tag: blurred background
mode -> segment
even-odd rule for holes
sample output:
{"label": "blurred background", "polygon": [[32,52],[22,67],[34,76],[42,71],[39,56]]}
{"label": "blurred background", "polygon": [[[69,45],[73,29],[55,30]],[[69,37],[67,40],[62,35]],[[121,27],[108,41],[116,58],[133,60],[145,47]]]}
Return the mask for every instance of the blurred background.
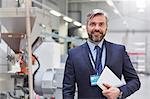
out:
{"label": "blurred background", "polygon": [[[88,37],[85,25],[86,21],[86,17],[89,11],[93,9],[101,9],[105,10],[108,14],[109,18],[108,28],[108,32],[105,38],[107,40],[118,44],[122,44],[126,46],[126,49],[131,59],[132,63],[138,74],[140,78],[142,84],[140,90],[136,92],[131,96],[126,99],[148,99],[150,96],[150,84],[150,60],[149,62],[150,54],[150,11],[150,0],[0,0],[0,99],[28,99],[32,91],[34,99],[62,99],[62,82],[65,63],[67,57],[67,53],[69,49],[80,45],[84,43]],[[29,10],[29,15],[26,14]],[[33,72],[29,72],[30,69]],[[30,65],[28,64],[30,61]]]}

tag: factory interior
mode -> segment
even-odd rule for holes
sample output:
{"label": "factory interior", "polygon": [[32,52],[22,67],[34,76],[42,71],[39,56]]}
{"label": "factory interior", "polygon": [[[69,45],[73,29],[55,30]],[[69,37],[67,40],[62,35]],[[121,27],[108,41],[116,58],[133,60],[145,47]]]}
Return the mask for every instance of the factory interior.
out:
{"label": "factory interior", "polygon": [[150,0],[0,0],[0,99],[62,99],[62,83],[64,74],[64,70],[66,61],[68,54],[69,49],[79,46],[87,41],[88,35],[86,29],[86,17],[89,11],[93,9],[102,9],[107,12],[109,17],[108,24],[108,30],[105,39],[111,42],[119,44],[125,45],[129,56],[134,67],[140,79],[141,83],[141,88],[133,94],[126,99],[149,99],[150,95],[150,28]]}

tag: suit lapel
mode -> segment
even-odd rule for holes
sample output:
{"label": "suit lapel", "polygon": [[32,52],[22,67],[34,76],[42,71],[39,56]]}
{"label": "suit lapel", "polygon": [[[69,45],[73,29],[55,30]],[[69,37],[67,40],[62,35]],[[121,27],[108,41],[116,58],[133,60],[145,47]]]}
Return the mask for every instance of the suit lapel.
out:
{"label": "suit lapel", "polygon": [[112,54],[112,52],[111,48],[112,50],[111,45],[109,42],[105,41],[106,43],[105,42],[106,51],[106,55],[105,66],[106,66],[110,67],[110,63]]}
{"label": "suit lapel", "polygon": [[86,42],[83,46],[83,50],[82,51],[85,62],[89,69],[92,73],[96,73],[93,67],[89,56],[89,52],[87,43]]}

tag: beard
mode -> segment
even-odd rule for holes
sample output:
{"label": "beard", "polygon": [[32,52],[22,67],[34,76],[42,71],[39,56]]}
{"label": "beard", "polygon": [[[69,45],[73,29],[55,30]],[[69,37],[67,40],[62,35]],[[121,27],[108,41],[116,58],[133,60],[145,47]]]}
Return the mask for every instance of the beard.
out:
{"label": "beard", "polygon": [[99,31],[93,31],[90,33],[88,33],[89,39],[93,42],[97,43],[101,41],[104,37],[105,36],[105,32]]}

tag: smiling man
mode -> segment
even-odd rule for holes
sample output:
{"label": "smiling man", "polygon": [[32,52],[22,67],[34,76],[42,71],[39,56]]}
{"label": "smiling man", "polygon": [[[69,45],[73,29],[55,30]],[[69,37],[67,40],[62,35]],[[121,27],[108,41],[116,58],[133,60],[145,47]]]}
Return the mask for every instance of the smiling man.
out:
{"label": "smiling man", "polygon": [[[127,53],[124,45],[120,45],[109,42],[104,39],[105,36],[107,32],[108,24],[108,18],[107,13],[100,9],[93,9],[87,16],[87,22],[86,27],[89,38],[88,38],[87,42],[82,45],[72,49],[69,51],[68,56],[66,63],[65,68],[63,83],[63,99],[74,99],[74,96],[76,88],[76,83],[77,85],[78,99],[119,99],[117,98],[123,99],[129,96],[139,89],[140,87],[140,82],[136,72],[131,62]],[[105,66],[108,66],[120,80],[123,74],[126,83],[127,84],[119,87],[115,87],[110,85],[106,83],[104,85],[106,88],[103,90],[99,88],[96,84],[97,81],[103,70]]]}

